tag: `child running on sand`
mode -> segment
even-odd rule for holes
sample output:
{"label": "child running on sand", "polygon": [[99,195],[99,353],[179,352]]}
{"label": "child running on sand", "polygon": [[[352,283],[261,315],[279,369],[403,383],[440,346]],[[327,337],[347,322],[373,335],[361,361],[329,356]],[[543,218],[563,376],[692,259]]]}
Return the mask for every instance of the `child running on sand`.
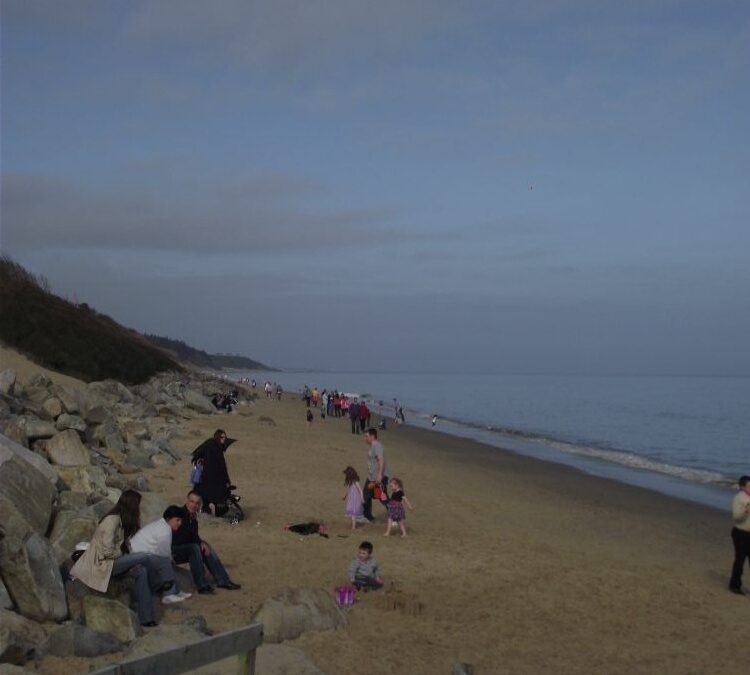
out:
{"label": "child running on sand", "polygon": [[372,556],[373,546],[369,541],[364,541],[360,544],[357,556],[353,559],[349,566],[348,575],[351,582],[357,590],[375,590],[381,588],[383,584],[383,580],[379,575],[379,568],[378,564]]}
{"label": "child running on sand", "polygon": [[346,491],[343,498],[345,502],[345,515],[351,519],[351,529],[356,530],[357,521],[363,517],[363,504],[364,498],[359,476],[355,469],[348,465],[344,471]]}
{"label": "child running on sand", "polygon": [[390,497],[387,503],[388,517],[388,522],[386,531],[383,536],[389,536],[391,528],[398,524],[403,537],[407,536],[405,525],[406,514],[404,504],[412,511],[413,507],[404,493],[402,480],[394,477],[390,479],[389,484]]}
{"label": "child running on sand", "polygon": [[312,411],[308,408],[306,414],[306,418],[307,428],[310,429],[314,418]]}

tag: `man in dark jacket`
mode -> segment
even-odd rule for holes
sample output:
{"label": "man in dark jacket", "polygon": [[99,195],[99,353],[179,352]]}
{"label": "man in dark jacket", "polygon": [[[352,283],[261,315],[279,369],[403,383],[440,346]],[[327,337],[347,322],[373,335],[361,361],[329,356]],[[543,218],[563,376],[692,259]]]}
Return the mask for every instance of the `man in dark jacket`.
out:
{"label": "man in dark jacket", "polygon": [[193,582],[197,589],[198,593],[210,593],[214,591],[213,587],[206,581],[205,566],[210,571],[218,587],[230,590],[238,590],[241,586],[231,581],[220,559],[207,543],[200,538],[198,531],[198,523],[197,516],[201,503],[201,496],[194,491],[190,491],[186,498],[182,523],[178,530],[172,534],[172,556],[175,564],[189,563]]}
{"label": "man in dark jacket", "polygon": [[360,404],[356,398],[349,404],[349,413],[351,424],[352,434],[359,434],[359,420]]}

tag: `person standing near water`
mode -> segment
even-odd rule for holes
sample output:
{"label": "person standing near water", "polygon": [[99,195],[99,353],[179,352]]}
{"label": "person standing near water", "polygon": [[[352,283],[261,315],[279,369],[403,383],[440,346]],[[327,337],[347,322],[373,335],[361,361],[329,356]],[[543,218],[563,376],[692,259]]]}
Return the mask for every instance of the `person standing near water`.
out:
{"label": "person standing near water", "polygon": [[729,586],[729,590],[735,594],[744,595],[742,588],[742,574],[745,561],[750,561],[750,476],[744,474],[738,480],[739,491],[732,501],[732,515],[734,527],[731,532],[735,555]]}

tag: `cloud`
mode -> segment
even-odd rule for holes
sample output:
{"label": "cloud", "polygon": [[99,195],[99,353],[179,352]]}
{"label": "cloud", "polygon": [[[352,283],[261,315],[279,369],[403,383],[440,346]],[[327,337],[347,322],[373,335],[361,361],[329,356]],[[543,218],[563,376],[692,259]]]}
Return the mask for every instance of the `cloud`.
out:
{"label": "cloud", "polygon": [[300,194],[314,190],[315,183],[275,172],[259,172],[254,175],[180,186],[178,181],[153,187],[144,186],[102,188],[79,184],[39,174],[10,172],[2,176],[2,245],[5,250],[18,251],[42,248],[71,249],[89,248],[219,253],[259,253],[271,251],[310,251],[371,243],[394,236],[393,211],[385,207],[334,209],[314,205],[293,207]]}

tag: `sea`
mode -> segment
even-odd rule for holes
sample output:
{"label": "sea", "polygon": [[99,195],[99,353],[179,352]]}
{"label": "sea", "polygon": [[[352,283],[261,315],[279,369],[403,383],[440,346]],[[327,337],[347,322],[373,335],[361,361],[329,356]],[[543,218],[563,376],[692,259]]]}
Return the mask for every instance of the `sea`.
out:
{"label": "sea", "polygon": [[395,398],[403,407],[406,423],[474,440],[518,453],[570,466],[585,472],[722,509],[728,508],[739,475],[750,474],[750,377],[615,376],[388,373],[286,371],[232,373],[232,378],[256,378],[259,389],[266,380],[279,383],[287,391],[300,391],[304,385],[346,392],[365,398],[374,411],[385,415],[392,424]]}

